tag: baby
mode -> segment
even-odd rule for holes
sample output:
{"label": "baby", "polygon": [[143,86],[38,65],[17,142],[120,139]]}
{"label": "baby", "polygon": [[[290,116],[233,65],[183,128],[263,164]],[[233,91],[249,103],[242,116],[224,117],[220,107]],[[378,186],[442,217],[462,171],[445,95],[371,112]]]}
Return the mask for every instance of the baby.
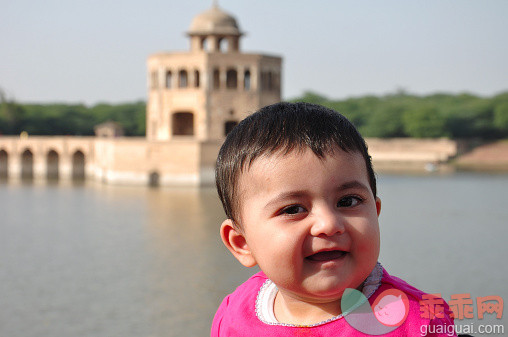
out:
{"label": "baby", "polygon": [[[376,191],[376,179],[364,139],[345,117],[334,111],[318,105],[302,103],[278,103],[261,109],[245,119],[229,134],[218,155],[216,170],[216,184],[227,218],[221,225],[220,232],[224,244],[240,263],[247,267],[259,266],[261,271],[253,276],[224,299],[215,316],[212,326],[212,336],[360,336],[385,334],[389,336],[420,336],[422,330],[428,335],[455,336],[448,306],[440,298],[432,298],[401,280],[388,274],[378,262],[380,243],[378,217],[382,206]],[[421,304],[424,298],[435,304],[426,311]]]}

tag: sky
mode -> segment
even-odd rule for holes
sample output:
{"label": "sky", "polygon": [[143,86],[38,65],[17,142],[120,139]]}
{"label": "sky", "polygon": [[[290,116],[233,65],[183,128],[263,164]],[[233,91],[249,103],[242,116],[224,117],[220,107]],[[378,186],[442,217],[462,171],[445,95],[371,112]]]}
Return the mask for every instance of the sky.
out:
{"label": "sky", "polygon": [[[383,95],[402,90],[413,94],[424,95],[438,92],[455,93],[467,92],[483,96],[491,96],[508,89],[508,0],[259,0],[255,1],[217,0],[221,8],[236,17],[241,30],[246,33],[241,42],[242,52],[283,56],[282,99],[294,98],[309,90],[334,99],[368,95]],[[0,88],[8,98],[23,103],[81,103],[92,105],[101,102],[114,103],[147,100],[146,60],[149,55],[160,52],[185,51],[190,47],[186,33],[194,16],[210,8],[213,0],[122,0],[0,0]]]}

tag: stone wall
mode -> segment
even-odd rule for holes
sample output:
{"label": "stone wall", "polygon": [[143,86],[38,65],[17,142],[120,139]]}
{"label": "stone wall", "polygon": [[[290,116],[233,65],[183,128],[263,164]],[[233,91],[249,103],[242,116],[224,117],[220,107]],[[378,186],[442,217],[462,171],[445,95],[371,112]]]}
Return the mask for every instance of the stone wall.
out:
{"label": "stone wall", "polygon": [[387,139],[367,138],[366,141],[369,148],[369,152],[372,157],[375,170],[402,170],[413,169],[420,170],[429,169],[433,170],[450,159],[458,155],[458,151],[459,147],[457,141],[446,139],[424,139],[402,138]]}
{"label": "stone wall", "polygon": [[[26,137],[2,136],[0,140],[0,178],[16,179],[27,179],[41,181],[50,179],[67,180],[84,178],[108,184],[149,185],[172,186],[178,185],[195,186],[213,184],[215,160],[222,142],[218,141],[201,142],[191,137],[184,136],[168,141],[149,141],[144,138],[48,137]],[[423,169],[429,164],[438,165],[447,161],[457,155],[457,142],[445,139],[430,140],[404,139],[366,139],[376,170],[389,169],[405,169],[412,168]]]}

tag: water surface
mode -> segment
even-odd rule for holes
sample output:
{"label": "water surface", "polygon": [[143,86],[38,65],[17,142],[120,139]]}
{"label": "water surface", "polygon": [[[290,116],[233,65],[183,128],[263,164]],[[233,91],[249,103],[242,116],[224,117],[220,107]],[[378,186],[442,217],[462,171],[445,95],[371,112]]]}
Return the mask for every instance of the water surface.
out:
{"label": "water surface", "polygon": [[[0,188],[1,221],[0,228],[0,336],[21,337],[88,336],[121,337],[207,336],[213,315],[222,298],[255,271],[242,267],[223,247],[217,234],[224,213],[212,188],[157,189],[95,185],[51,185],[47,186],[2,184]],[[474,300],[477,296],[498,295],[508,300],[508,271],[506,267],[508,228],[508,205],[507,201],[508,175],[461,174],[419,176],[409,175],[379,175],[379,194],[382,200],[381,225],[381,261],[387,270],[427,292],[440,293],[448,301],[451,294],[470,293]]]}

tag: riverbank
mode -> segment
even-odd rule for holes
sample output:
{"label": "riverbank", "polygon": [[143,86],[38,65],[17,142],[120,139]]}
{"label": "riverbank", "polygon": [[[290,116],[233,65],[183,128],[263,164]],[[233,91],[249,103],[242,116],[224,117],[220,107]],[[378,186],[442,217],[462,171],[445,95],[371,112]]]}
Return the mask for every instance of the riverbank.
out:
{"label": "riverbank", "polygon": [[502,140],[491,143],[480,145],[450,161],[451,165],[456,168],[462,170],[489,171],[497,171],[508,172],[508,140]]}
{"label": "riverbank", "polygon": [[366,139],[376,172],[398,173],[405,172],[450,172],[462,170],[492,172],[508,172],[508,139],[487,143],[482,141],[468,140],[433,139],[415,139],[409,138],[387,139],[370,139]]}
{"label": "riverbank", "polygon": [[447,163],[451,158],[455,158],[459,152],[460,145],[457,141],[443,138],[433,139],[397,138],[384,139],[376,138],[366,138],[366,140],[373,163],[374,169],[378,172],[420,172],[441,170],[445,169],[443,163]]}

